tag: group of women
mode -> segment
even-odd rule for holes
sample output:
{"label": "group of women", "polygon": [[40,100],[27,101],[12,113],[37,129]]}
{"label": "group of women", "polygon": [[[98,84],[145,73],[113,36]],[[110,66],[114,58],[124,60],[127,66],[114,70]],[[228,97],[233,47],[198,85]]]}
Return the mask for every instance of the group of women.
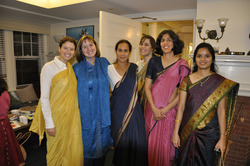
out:
{"label": "group of women", "polygon": [[[47,139],[47,165],[68,165],[103,166],[110,147],[114,147],[113,166],[171,166],[175,160],[175,156],[180,153],[176,165],[213,165],[215,159],[214,148],[220,148],[222,157],[226,146],[226,111],[233,110],[237,93],[238,84],[217,74],[214,67],[215,56],[211,44],[203,43],[198,46],[194,53],[194,72],[190,75],[189,64],[178,56],[182,51],[184,44],[172,30],[164,30],[159,35],[156,41],[149,35],[142,36],[139,46],[140,54],[144,58],[136,64],[128,62],[132,47],[129,41],[123,39],[117,42],[115,49],[117,60],[111,65],[105,57],[100,57],[100,51],[96,42],[91,36],[83,36],[78,42],[77,48],[75,41],[70,37],[64,37],[59,44],[60,56],[45,64],[41,73],[41,97],[30,130],[39,134],[40,142],[45,131]],[[72,68],[68,61],[73,57],[75,51],[77,62]],[[226,99],[228,95],[230,100]]]}

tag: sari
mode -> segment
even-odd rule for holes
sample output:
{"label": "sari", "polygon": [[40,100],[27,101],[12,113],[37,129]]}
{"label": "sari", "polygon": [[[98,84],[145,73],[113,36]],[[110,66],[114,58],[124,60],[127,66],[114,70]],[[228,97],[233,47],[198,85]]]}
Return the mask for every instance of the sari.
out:
{"label": "sari", "polygon": [[145,78],[147,70],[148,63],[144,65],[142,69],[141,69],[137,75],[138,89],[138,97],[142,110],[142,111],[144,115],[144,111],[146,104],[147,99],[146,97],[144,88],[145,82]]}
{"label": "sari", "polygon": [[[146,133],[148,140],[148,160],[150,166],[171,166],[175,158],[175,148],[172,143],[172,138],[177,110],[177,106],[176,106],[168,112],[166,113],[166,117],[160,121],[154,121],[153,119],[154,115],[148,102],[147,102],[145,110],[145,123]],[[167,67],[156,75],[159,76],[155,80],[151,88],[151,91],[154,103],[157,108],[163,108],[167,106],[169,100],[177,86],[182,80],[185,76],[189,74],[189,67],[187,62],[183,59],[179,59],[178,61],[171,65]]]}
{"label": "sari", "polygon": [[143,116],[140,105],[138,101],[137,90],[137,77],[136,79],[137,71],[137,65],[130,63],[129,67],[122,78],[115,86],[112,92],[111,101],[111,133],[114,143],[114,149],[115,147],[113,162],[114,166],[148,166],[147,157],[147,144],[145,130],[145,125]]}
{"label": "sari", "polygon": [[[234,115],[236,100],[237,92],[238,94],[239,84],[223,77],[217,74],[213,74],[208,76],[201,80],[194,83],[191,83],[189,76],[185,77],[179,89],[187,92],[187,97],[181,125],[180,130],[180,139],[181,143],[177,165],[182,166],[182,165],[191,166],[200,166],[198,165],[210,166],[217,165],[216,156],[214,153],[215,146],[219,139],[220,135],[219,125],[217,111],[217,106],[220,101],[226,96],[226,103],[225,107],[226,111],[226,123],[227,127],[226,132],[227,136],[226,141],[227,144],[229,138],[228,138],[232,129],[232,123]],[[201,85],[200,82],[204,82]]]}
{"label": "sari", "polygon": [[43,116],[42,109],[40,101],[39,101],[32,124],[29,130],[38,134],[39,136],[39,143],[40,145],[43,138],[44,132],[46,132],[47,144],[47,166],[63,165],[68,166],[68,165],[81,166],[83,165],[83,147],[81,135],[81,128],[80,115],[78,106],[77,87],[77,81],[73,69],[69,63],[67,63],[67,69],[60,72],[55,75],[52,80],[50,94],[50,100],[51,110],[53,121],[55,125],[56,131],[55,137],[49,136],[46,131],[45,125],[45,121]]}
{"label": "sari", "polygon": [[1,166],[9,166],[7,165],[15,166],[19,166],[19,164],[25,164],[23,156],[19,143],[18,143],[13,129],[7,116],[10,106],[10,97],[7,91],[5,91],[1,94],[0,99],[0,160]]}

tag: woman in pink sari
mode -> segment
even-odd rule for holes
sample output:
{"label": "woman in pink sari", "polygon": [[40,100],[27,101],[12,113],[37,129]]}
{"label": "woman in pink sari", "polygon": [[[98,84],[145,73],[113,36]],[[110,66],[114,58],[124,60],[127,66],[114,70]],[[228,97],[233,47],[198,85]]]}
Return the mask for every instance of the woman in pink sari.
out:
{"label": "woman in pink sari", "polygon": [[178,88],[182,80],[185,76],[189,74],[190,70],[187,61],[182,59],[177,55],[181,53],[184,46],[184,44],[175,33],[171,30],[163,30],[159,35],[156,42],[156,53],[162,56],[160,56],[151,58],[149,62],[145,80],[145,91],[148,101],[146,105],[145,112],[145,121],[146,135],[148,139],[148,156],[149,166],[172,166],[175,156],[175,147],[173,146],[171,141],[175,122],[175,118],[177,110],[178,98]]}

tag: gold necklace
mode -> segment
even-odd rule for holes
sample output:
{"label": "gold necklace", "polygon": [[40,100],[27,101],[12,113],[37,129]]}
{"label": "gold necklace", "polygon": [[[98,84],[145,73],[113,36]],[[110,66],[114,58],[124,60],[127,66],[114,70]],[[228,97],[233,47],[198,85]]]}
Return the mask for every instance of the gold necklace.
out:
{"label": "gold necklace", "polygon": [[206,80],[204,82],[198,81],[200,82],[200,86],[202,86],[210,77],[209,75]]}

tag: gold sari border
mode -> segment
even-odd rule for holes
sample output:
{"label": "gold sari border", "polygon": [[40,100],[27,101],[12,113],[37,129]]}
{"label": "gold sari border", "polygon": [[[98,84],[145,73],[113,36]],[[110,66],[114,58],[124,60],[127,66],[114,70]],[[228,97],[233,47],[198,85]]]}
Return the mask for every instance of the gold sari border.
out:
{"label": "gold sari border", "polygon": [[121,127],[119,130],[117,137],[117,140],[115,144],[115,149],[119,143],[120,140],[122,135],[126,128],[128,124],[133,113],[134,109],[135,108],[138,97],[137,90],[137,81],[136,79],[133,92],[128,108],[124,116]]}
{"label": "gold sari border", "polygon": [[[192,132],[194,130],[199,126],[199,129],[206,126],[212,119],[214,116],[216,112],[214,108],[220,101],[237,83],[227,79],[225,79],[219,86],[204,102],[192,117],[187,123],[184,127],[181,133],[181,142],[185,142]],[[211,110],[213,112],[210,114]]]}

